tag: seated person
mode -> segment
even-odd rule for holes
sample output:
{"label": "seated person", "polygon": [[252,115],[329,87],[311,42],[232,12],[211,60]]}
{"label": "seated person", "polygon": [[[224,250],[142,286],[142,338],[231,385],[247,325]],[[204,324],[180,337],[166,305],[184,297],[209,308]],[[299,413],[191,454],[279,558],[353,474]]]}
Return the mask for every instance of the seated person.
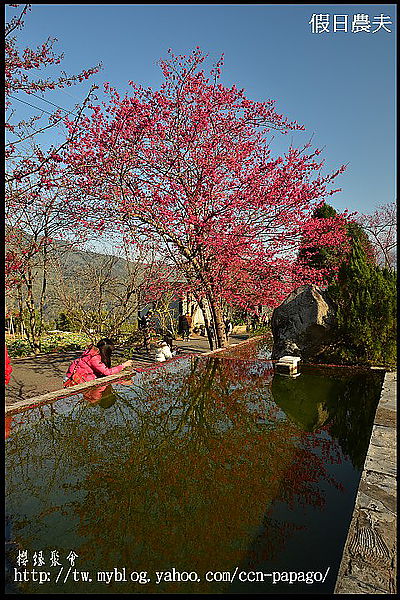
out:
{"label": "seated person", "polygon": [[132,366],[133,361],[129,360],[115,367],[111,367],[111,355],[114,348],[114,342],[108,338],[104,338],[99,341],[96,346],[90,345],[79,358],[75,359],[71,364],[63,381],[63,387],[67,387],[93,380],[100,377],[116,374],[128,367]]}
{"label": "seated person", "polygon": [[162,340],[157,346],[156,350],[155,359],[160,362],[164,362],[164,361],[173,357],[173,353],[172,353],[170,348],[166,342]]}

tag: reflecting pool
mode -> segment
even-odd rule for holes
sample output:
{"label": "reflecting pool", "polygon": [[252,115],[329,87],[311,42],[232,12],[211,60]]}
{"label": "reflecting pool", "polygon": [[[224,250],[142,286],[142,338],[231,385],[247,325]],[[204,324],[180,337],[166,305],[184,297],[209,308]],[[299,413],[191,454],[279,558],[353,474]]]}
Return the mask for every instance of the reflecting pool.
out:
{"label": "reflecting pool", "polygon": [[[295,380],[274,374],[271,362],[231,356],[226,358],[186,358],[134,376],[133,380],[113,384],[15,414],[6,422],[6,511],[7,515],[9,590],[28,593],[332,593],[352,511],[382,383],[382,374],[343,369],[306,369]],[[325,582],[304,583],[272,582],[272,572],[322,572]],[[42,582],[32,581],[34,572],[43,572]]]}

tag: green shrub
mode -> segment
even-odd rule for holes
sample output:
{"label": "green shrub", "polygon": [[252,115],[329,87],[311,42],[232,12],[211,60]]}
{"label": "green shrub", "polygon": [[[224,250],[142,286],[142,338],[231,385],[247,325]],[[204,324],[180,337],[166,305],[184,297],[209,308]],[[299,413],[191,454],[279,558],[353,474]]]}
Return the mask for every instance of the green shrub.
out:
{"label": "green shrub", "polygon": [[71,332],[74,328],[73,320],[69,318],[69,316],[63,312],[62,311],[59,315],[58,319],[56,321],[56,328],[62,331]]}
{"label": "green shrub", "polygon": [[[71,333],[54,333],[44,336],[41,340],[41,352],[45,353],[74,351],[79,350],[83,350],[90,342],[89,337],[83,334]],[[18,357],[19,356],[28,356],[32,354],[32,350],[27,340],[20,338],[6,345],[10,356]]]}
{"label": "green shrub", "polygon": [[269,325],[261,325],[254,330],[250,332],[249,333],[249,337],[259,336],[262,335],[266,335],[271,334],[271,329]]}
{"label": "green shrub", "polygon": [[396,339],[397,335],[396,318],[396,274],[380,267],[372,260],[358,227],[353,227],[350,231],[352,238],[352,247],[348,261],[343,262],[339,270],[337,281],[330,285],[327,292],[337,305],[337,329],[334,343],[326,353],[326,360],[345,364],[367,364],[393,367],[396,363]]}
{"label": "green shrub", "polygon": [[20,338],[18,338],[9,343],[7,343],[7,347],[8,353],[10,357],[20,357],[29,355],[33,352],[27,340]]}
{"label": "green shrub", "polygon": [[[372,364],[392,367],[396,362],[396,277],[394,273],[380,267],[376,263],[372,246],[365,231],[356,222],[348,222],[346,227],[351,247],[345,256],[338,255],[337,251],[322,247],[305,248],[300,253],[299,258],[316,268],[325,268],[336,264],[339,268],[337,278],[331,282],[327,290],[328,294],[337,306],[337,327],[333,334],[332,344],[318,358],[323,362],[342,364]],[[322,219],[336,216],[336,211],[328,205],[324,205],[312,216]]]}

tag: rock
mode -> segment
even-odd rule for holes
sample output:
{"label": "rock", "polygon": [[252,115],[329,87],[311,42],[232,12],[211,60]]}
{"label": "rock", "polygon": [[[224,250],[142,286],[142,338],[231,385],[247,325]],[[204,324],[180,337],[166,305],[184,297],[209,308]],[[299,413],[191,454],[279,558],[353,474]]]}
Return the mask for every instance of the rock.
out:
{"label": "rock", "polygon": [[304,285],[296,289],[286,298],[282,304],[273,311],[271,322],[271,328],[274,342],[271,359],[278,359],[285,355],[298,356],[305,362],[313,362],[321,351],[329,344],[335,320],[335,307],[333,303],[321,288],[311,285]]}

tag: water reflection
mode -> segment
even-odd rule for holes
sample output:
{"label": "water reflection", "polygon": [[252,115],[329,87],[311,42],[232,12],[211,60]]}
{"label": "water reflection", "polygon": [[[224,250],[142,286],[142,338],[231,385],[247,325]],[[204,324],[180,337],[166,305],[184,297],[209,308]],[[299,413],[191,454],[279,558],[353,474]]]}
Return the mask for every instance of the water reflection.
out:
{"label": "water reflection", "polygon": [[350,377],[347,369],[320,369],[316,372],[303,366],[300,378],[294,378],[278,376],[274,377],[272,385],[272,392],[274,400],[291,420],[306,431],[314,431],[329,424],[328,428],[331,435],[337,439],[344,454],[348,455],[355,468],[362,469],[369,442],[376,406],[382,383],[381,377],[369,371],[363,372],[357,371]]}
{"label": "water reflection", "polygon": [[[108,384],[104,386],[99,386],[90,389],[83,393],[83,400],[91,404],[96,404],[102,408],[105,409],[109,408],[115,404],[119,400],[124,400],[113,387],[111,384]],[[126,385],[131,385],[131,380],[127,380],[126,382],[119,382],[119,385],[125,384]]]}
{"label": "water reflection", "polygon": [[[14,524],[13,537],[19,547],[31,551],[56,549],[65,557],[72,548],[78,554],[80,570],[111,570],[116,566],[147,571],[152,581],[144,586],[138,583],[126,582],[105,587],[101,583],[64,585],[61,592],[86,593],[221,593],[229,591],[227,583],[190,582],[183,584],[167,583],[156,585],[154,572],[173,568],[197,572],[202,576],[208,570],[228,571],[249,558],[249,548],[257,548],[257,560],[269,561],[278,555],[283,561],[288,543],[300,530],[318,527],[318,514],[331,508],[331,498],[343,493],[349,470],[356,483],[358,474],[349,463],[345,479],[337,467],[351,447],[361,449],[362,444],[352,442],[352,435],[366,436],[343,417],[355,415],[357,386],[343,382],[341,396],[336,398],[330,382],[320,388],[324,398],[314,396],[315,380],[311,381],[310,409],[307,404],[306,377],[299,389],[301,402],[293,401],[294,388],[285,392],[274,376],[271,364],[263,361],[200,359],[180,361],[173,368],[161,367],[155,373],[137,375],[132,386],[108,385],[100,397],[74,397],[15,415],[7,445],[7,507]],[[283,521],[276,513],[276,506],[284,506],[290,511],[307,508],[314,516],[314,523]],[[22,589],[23,593],[38,593],[38,588],[27,582]],[[58,585],[47,583],[45,593],[61,593]],[[315,419],[319,404],[327,414]],[[323,429],[313,431],[319,422]]]}
{"label": "water reflection", "polygon": [[301,376],[295,378],[282,376],[278,374],[274,377],[272,388],[272,392],[274,400],[283,410],[288,417],[301,428],[307,431],[314,431],[328,422],[330,418],[328,407],[329,403],[329,398],[336,395],[338,391],[335,381],[330,378],[308,373],[301,373]]}

